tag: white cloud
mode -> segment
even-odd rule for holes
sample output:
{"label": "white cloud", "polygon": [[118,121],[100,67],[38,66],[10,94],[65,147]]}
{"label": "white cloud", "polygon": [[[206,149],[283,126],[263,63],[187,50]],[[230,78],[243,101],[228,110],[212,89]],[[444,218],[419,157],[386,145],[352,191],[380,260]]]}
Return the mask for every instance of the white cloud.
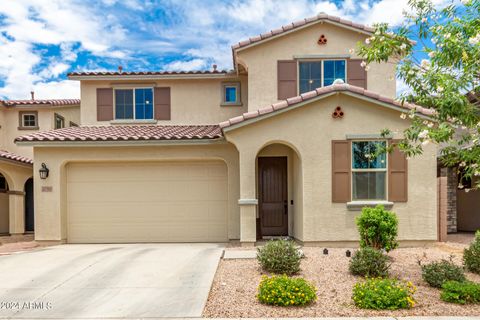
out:
{"label": "white cloud", "polygon": [[[80,85],[78,81],[66,80],[60,80],[62,81],[39,82],[34,85],[33,86],[30,91],[35,91],[35,99],[48,99],[71,98],[80,98]],[[26,98],[25,95],[17,98]]]}
{"label": "white cloud", "polygon": [[399,96],[403,94],[407,94],[411,92],[412,90],[402,79],[398,78],[396,80],[396,86],[397,96]]}
{"label": "white cloud", "polygon": [[183,71],[200,70],[205,69],[207,66],[207,61],[203,59],[191,59],[193,60],[183,61],[174,61],[170,63],[165,65],[163,69],[165,70],[178,71]]}

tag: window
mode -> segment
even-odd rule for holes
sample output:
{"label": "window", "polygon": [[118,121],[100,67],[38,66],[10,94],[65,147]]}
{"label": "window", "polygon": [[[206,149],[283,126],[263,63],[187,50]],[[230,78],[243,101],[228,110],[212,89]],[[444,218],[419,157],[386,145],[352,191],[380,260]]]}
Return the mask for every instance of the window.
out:
{"label": "window", "polygon": [[54,117],[54,122],[55,120],[54,127],[56,129],[60,129],[65,127],[65,121],[64,117],[58,114],[55,114]]}
{"label": "window", "polygon": [[153,88],[137,88],[133,89],[115,89],[115,118],[120,120],[129,119],[147,120],[148,119],[152,120],[154,111],[153,96]]}
{"label": "window", "polygon": [[222,101],[221,105],[241,105],[240,92],[240,83],[238,82],[235,82],[231,83],[222,83]]}
{"label": "window", "polygon": [[386,200],[386,193],[387,161],[385,150],[386,146],[386,141],[352,141],[352,200]]}
{"label": "window", "polygon": [[24,129],[22,130],[29,129],[38,129],[38,121],[37,123],[38,113],[36,112],[20,112],[19,115],[19,129]]}
{"label": "window", "polygon": [[336,79],[340,79],[346,82],[346,60],[324,60],[320,61],[305,61],[299,62],[299,90],[300,94],[310,91],[323,86],[332,85]]}

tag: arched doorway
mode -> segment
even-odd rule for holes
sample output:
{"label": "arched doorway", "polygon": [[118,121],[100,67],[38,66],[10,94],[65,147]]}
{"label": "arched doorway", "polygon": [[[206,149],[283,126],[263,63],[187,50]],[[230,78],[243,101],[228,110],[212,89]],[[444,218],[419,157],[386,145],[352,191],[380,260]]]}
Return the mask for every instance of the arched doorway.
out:
{"label": "arched doorway", "polygon": [[4,235],[9,234],[9,201],[8,188],[8,184],[5,177],[1,174],[0,175],[0,235]]}
{"label": "arched doorway", "polygon": [[25,183],[25,217],[25,232],[33,232],[34,230],[34,191],[33,178],[29,178]]}
{"label": "arched doorway", "polygon": [[257,197],[258,201],[257,224],[257,238],[262,239],[268,239],[274,237],[282,237],[289,236],[297,238],[301,238],[302,234],[302,218],[303,220],[302,209],[303,203],[302,172],[300,156],[293,148],[285,144],[275,142],[265,146],[257,153]]}

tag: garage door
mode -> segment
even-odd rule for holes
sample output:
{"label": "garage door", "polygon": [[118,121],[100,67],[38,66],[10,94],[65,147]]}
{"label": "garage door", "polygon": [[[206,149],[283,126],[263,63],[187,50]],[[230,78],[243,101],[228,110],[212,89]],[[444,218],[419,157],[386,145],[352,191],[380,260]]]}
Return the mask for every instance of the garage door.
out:
{"label": "garage door", "polygon": [[227,240],[227,168],[223,162],[170,162],[168,163],[88,163],[69,164],[67,168],[67,205],[68,243],[116,243],[139,242],[221,242]]}

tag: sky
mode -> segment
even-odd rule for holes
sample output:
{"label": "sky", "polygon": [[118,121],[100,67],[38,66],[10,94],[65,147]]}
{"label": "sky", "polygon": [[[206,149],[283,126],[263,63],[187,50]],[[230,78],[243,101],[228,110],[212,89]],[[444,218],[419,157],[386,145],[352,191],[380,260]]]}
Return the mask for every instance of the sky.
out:
{"label": "sky", "polygon": [[[303,18],[310,17],[322,12],[370,25],[376,22],[388,22],[392,27],[399,26],[403,21],[402,11],[407,8],[407,0],[241,0],[235,1],[200,0],[0,0],[0,99],[28,99],[32,90],[37,98],[80,98],[79,82],[67,80],[67,73],[77,71],[114,71],[121,65],[124,71],[167,70],[209,70],[214,63],[221,69],[232,69],[231,45],[237,42]],[[404,88],[400,81],[397,86],[400,93]],[[448,0],[434,0],[440,4]]]}

